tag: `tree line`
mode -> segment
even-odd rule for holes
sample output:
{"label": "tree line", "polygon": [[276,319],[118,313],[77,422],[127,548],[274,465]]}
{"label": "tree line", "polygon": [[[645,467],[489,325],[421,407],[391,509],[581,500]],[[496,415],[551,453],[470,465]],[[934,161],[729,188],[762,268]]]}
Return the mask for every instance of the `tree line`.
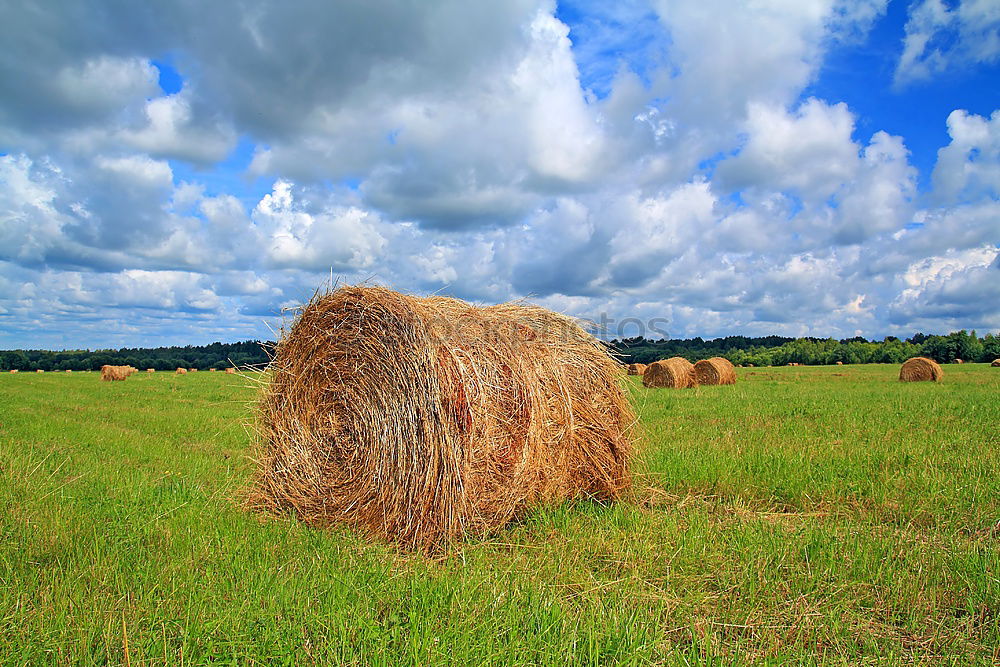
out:
{"label": "tree line", "polygon": [[179,367],[200,369],[223,368],[232,365],[242,366],[267,364],[268,358],[266,348],[274,344],[255,340],[232,343],[217,342],[203,346],[181,346],[150,348],[125,348],[114,350],[74,350],[58,351],[36,350],[14,350],[0,351],[0,371],[16,370],[31,371],[99,370],[104,364],[133,366],[140,369],[173,370]]}
{"label": "tree line", "polygon": [[968,362],[990,362],[1000,357],[1000,337],[989,333],[981,338],[973,331],[962,330],[945,335],[927,335],[918,333],[904,340],[890,335],[881,341],[870,341],[860,336],[843,340],[812,338],[792,338],[772,336],[756,338],[734,336],[705,341],[701,338],[654,341],[639,337],[611,341],[611,346],[625,363],[647,363],[674,356],[686,357],[691,362],[715,356],[726,358],[736,365],[774,366],[792,363],[811,365],[882,363],[900,363],[914,356],[929,357],[940,363],[951,363],[958,359]]}
{"label": "tree line", "polygon": [[[611,349],[626,363],[648,363],[677,355],[694,361],[715,356],[725,357],[737,365],[771,366],[798,363],[806,365],[885,363],[900,363],[914,356],[925,356],[941,363],[950,363],[958,359],[969,362],[989,362],[1000,357],[1000,337],[989,333],[981,338],[975,332],[962,330],[945,335],[925,335],[920,332],[905,340],[890,336],[881,341],[870,341],[862,337],[846,339],[794,338],[776,336],[756,337],[735,336],[706,340],[702,338],[651,340],[640,337],[610,341]],[[255,340],[232,343],[214,343],[203,346],[54,351],[40,350],[16,350],[0,351],[0,371],[14,370],[29,371],[99,370],[104,364],[133,366],[140,369],[173,370],[179,367],[200,369],[264,365],[268,360],[267,351],[273,343]]]}

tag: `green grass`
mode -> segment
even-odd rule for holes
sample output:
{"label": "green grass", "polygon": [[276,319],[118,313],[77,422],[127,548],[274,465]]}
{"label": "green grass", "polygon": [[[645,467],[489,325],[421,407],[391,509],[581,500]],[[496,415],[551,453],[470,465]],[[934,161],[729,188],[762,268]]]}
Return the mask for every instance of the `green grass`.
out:
{"label": "green grass", "polygon": [[346,530],[317,531],[288,520],[266,520],[240,511],[239,490],[249,475],[247,421],[253,392],[243,379],[216,373],[138,375],[123,383],[100,383],[96,373],[0,375],[0,664],[554,664],[867,664],[993,664],[1000,657],[1000,371],[971,364],[947,367],[944,383],[898,384],[895,365],[739,369],[739,385],[682,391],[644,389],[630,379],[646,436],[636,473],[637,501],[607,507],[587,502],[540,510],[487,541],[470,541],[433,560],[364,541]]}

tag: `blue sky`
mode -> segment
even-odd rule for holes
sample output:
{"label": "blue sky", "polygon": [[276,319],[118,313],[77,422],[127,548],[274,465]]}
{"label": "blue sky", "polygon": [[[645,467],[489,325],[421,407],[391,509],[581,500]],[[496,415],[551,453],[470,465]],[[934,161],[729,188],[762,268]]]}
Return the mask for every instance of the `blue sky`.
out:
{"label": "blue sky", "polygon": [[721,0],[441,2],[337,5],[318,0],[293,5],[180,2],[160,7],[64,2],[11,10],[0,52],[0,347],[119,347],[270,337],[284,310],[304,301],[325,281],[373,281],[414,293],[446,293],[486,304],[524,297],[562,312],[597,320],[666,320],[670,336],[766,335],[877,336],[958,330],[1000,331],[1000,4],[986,0],[773,0],[746,6]]}

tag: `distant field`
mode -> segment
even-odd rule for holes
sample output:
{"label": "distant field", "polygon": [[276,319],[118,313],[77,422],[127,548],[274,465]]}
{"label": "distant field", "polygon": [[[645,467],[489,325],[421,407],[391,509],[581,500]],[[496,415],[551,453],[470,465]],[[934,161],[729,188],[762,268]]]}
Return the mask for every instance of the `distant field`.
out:
{"label": "distant field", "polygon": [[740,664],[751,661],[800,664],[996,664],[1000,656],[1000,368],[946,365],[944,383],[897,383],[898,366],[738,368],[739,385],[681,391],[644,389],[630,377],[646,438],[636,476],[637,500],[608,507],[586,502],[541,510],[488,541],[471,541],[433,561],[365,542],[346,530],[316,531],[289,520],[263,520],[239,510],[237,497],[248,476],[248,380],[218,373],[136,375],[123,383],[100,383],[97,373],[0,374],[0,664],[554,664]]}

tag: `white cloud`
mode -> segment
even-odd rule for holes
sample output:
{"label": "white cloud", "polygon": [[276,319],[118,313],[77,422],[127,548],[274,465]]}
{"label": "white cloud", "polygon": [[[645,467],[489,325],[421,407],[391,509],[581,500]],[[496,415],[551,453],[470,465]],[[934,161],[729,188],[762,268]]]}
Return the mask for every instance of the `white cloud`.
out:
{"label": "white cloud", "polygon": [[936,196],[940,201],[951,202],[959,200],[967,201],[982,198],[1000,198],[1000,110],[994,112],[989,119],[961,110],[955,110],[948,116],[947,125],[951,142],[938,151],[938,158],[932,176]]}
{"label": "white cloud", "polygon": [[905,85],[932,77],[965,65],[996,62],[1000,57],[1000,6],[993,0],[959,0],[957,5],[951,6],[942,0],[922,0],[911,5],[902,50],[895,73],[896,85]]}
{"label": "white cloud", "polygon": [[[905,138],[882,132],[842,102],[804,97],[831,49],[859,46],[887,6],[883,0],[773,0],[750,3],[660,1],[603,7],[593,30],[567,34],[551,0],[474,3],[457,2],[265,5],[248,10],[228,2],[176,4],[99,16],[56,1],[32,12],[11,11],[8,42],[0,46],[0,149],[0,250],[0,343],[35,330],[73,329],[102,342],[152,334],[168,320],[177,336],[260,330],[259,321],[305,298],[331,274],[347,282],[371,279],[409,291],[449,293],[490,303],[524,295],[577,315],[668,317],[671,335],[744,333],[841,334],[957,322],[962,312],[1000,328],[1000,315],[974,300],[991,299],[989,252],[998,244],[998,120],[955,110],[946,122],[952,142],[940,151],[929,195],[919,193]],[[964,2],[947,13],[912,63],[936,63],[935,40],[990,12],[984,3]],[[942,63],[989,57],[989,31],[941,51]],[[168,53],[184,80],[180,93],[161,95],[151,61]],[[41,34],[51,46],[30,60],[20,56]],[[236,165],[248,145],[254,154],[246,174]],[[641,43],[631,44],[633,19],[642,23]]]}

